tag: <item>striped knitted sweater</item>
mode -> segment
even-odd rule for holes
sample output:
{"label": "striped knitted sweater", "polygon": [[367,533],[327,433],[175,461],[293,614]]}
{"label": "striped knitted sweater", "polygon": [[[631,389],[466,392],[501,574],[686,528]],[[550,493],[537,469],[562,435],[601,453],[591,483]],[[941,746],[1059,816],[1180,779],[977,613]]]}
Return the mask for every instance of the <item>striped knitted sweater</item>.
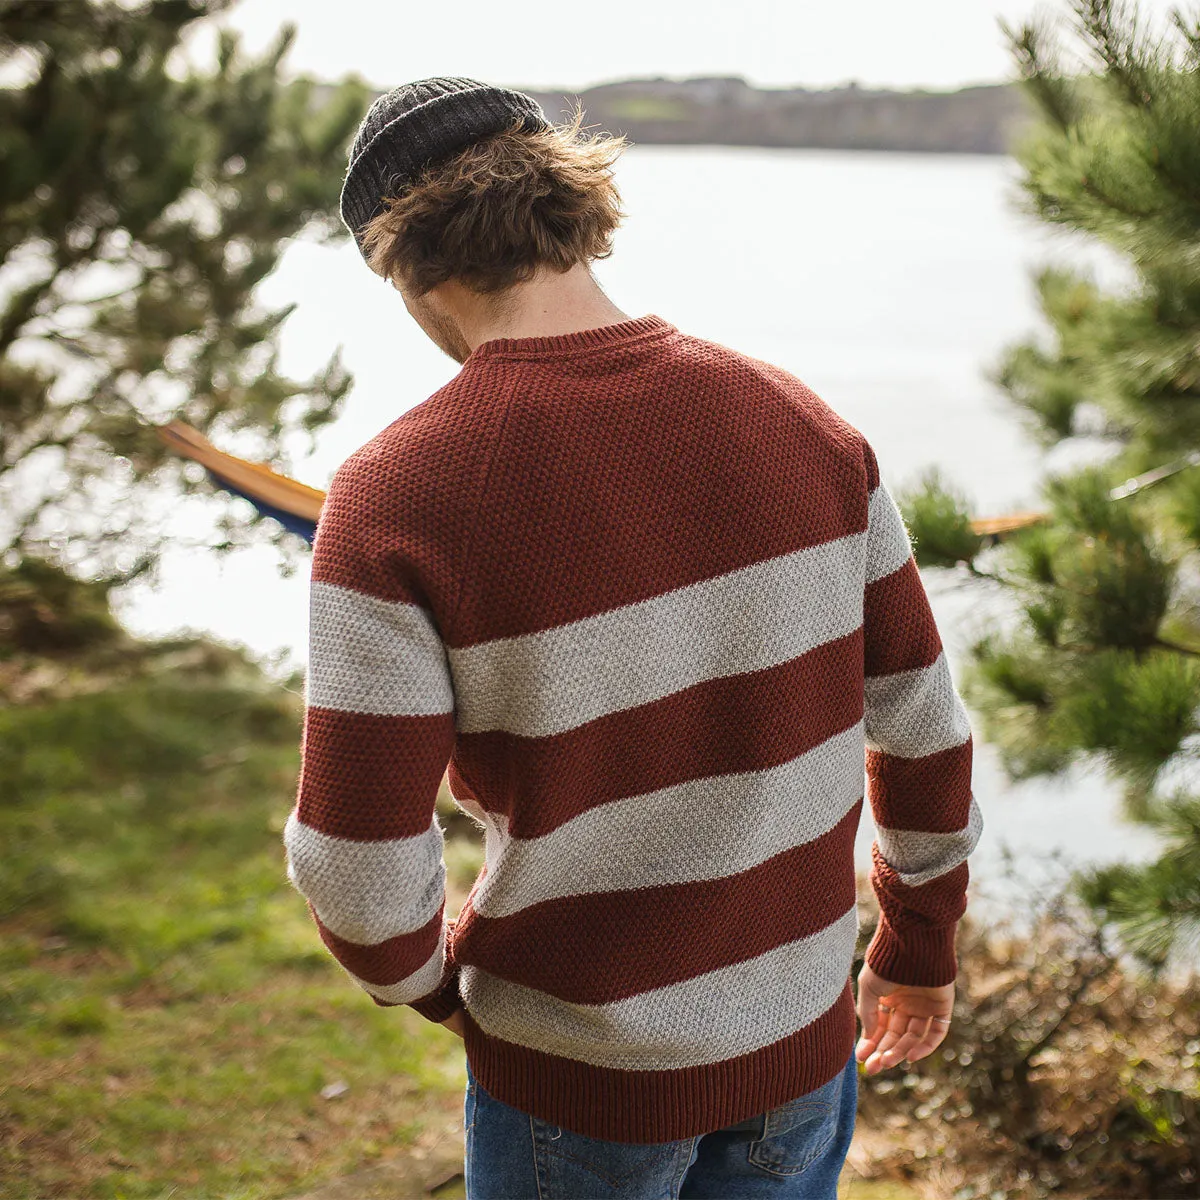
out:
{"label": "striped knitted sweater", "polygon": [[[648,317],[572,334],[484,342],[452,381],[353,455],[334,477],[314,544],[307,707],[299,797],[284,832],[290,871],[331,953],[380,1005],[408,1004],[433,1021],[463,1008],[466,1053],[479,1083],[498,1099],[587,1136],[642,1143],[679,1139],[734,1123],[824,1084],[845,1065],[856,1035],[850,976],[857,935],[853,846],[865,793],[876,824],[872,878],[883,913],[866,958],[883,977],[905,984],[943,985],[955,977],[954,935],[981,821],[970,791],[971,737],[900,517],[865,439],[791,374]],[[483,826],[487,859],[456,921],[445,914],[443,839],[433,802],[446,769],[453,798]]]}

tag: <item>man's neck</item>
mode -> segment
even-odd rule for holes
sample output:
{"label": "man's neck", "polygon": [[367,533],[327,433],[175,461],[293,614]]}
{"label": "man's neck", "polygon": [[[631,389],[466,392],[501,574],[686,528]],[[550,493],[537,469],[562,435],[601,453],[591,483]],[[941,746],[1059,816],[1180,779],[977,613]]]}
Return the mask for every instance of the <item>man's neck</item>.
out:
{"label": "man's neck", "polygon": [[488,341],[498,338],[545,337],[572,333],[627,321],[629,317],[608,299],[586,266],[581,264],[564,273],[541,270],[531,281],[517,285],[498,296],[483,296],[452,286],[444,299],[471,350]]}

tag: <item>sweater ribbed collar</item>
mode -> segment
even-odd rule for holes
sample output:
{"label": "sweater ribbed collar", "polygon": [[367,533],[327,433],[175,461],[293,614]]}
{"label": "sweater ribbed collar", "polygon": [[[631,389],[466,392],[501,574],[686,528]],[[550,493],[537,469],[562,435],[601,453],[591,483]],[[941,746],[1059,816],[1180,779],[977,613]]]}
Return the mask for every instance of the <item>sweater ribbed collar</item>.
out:
{"label": "sweater ribbed collar", "polygon": [[647,338],[658,337],[677,332],[676,327],[659,316],[651,314],[642,317],[604,326],[558,335],[492,339],[482,343],[472,352],[463,365],[474,363],[483,359],[514,358],[526,359],[565,355],[622,347]]}

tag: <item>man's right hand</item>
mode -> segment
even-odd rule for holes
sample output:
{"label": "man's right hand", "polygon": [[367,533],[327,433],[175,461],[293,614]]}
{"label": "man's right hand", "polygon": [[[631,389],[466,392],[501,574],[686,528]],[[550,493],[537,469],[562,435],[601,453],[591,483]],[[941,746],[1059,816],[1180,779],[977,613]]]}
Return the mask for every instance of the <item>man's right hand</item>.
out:
{"label": "man's right hand", "polygon": [[879,976],[865,963],[858,979],[857,1009],[863,1032],[856,1049],[856,1060],[865,1063],[866,1074],[872,1075],[905,1061],[914,1062],[932,1053],[943,1041],[949,1029],[955,993],[954,983],[938,987],[920,987],[895,984]]}

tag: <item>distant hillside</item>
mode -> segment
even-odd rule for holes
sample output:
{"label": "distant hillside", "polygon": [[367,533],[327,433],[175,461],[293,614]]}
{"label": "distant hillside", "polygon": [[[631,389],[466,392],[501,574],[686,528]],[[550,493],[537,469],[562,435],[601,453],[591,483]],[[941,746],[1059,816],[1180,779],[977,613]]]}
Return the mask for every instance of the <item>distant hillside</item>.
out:
{"label": "distant hillside", "polygon": [[579,91],[531,91],[554,120],[573,110],[576,97],[583,103],[587,122],[641,144],[697,144],[1005,154],[1016,129],[1029,117],[1028,102],[1014,84],[968,87],[953,92],[868,90],[854,84],[829,90],[755,88],[737,76],[683,80],[651,79],[607,83]]}

